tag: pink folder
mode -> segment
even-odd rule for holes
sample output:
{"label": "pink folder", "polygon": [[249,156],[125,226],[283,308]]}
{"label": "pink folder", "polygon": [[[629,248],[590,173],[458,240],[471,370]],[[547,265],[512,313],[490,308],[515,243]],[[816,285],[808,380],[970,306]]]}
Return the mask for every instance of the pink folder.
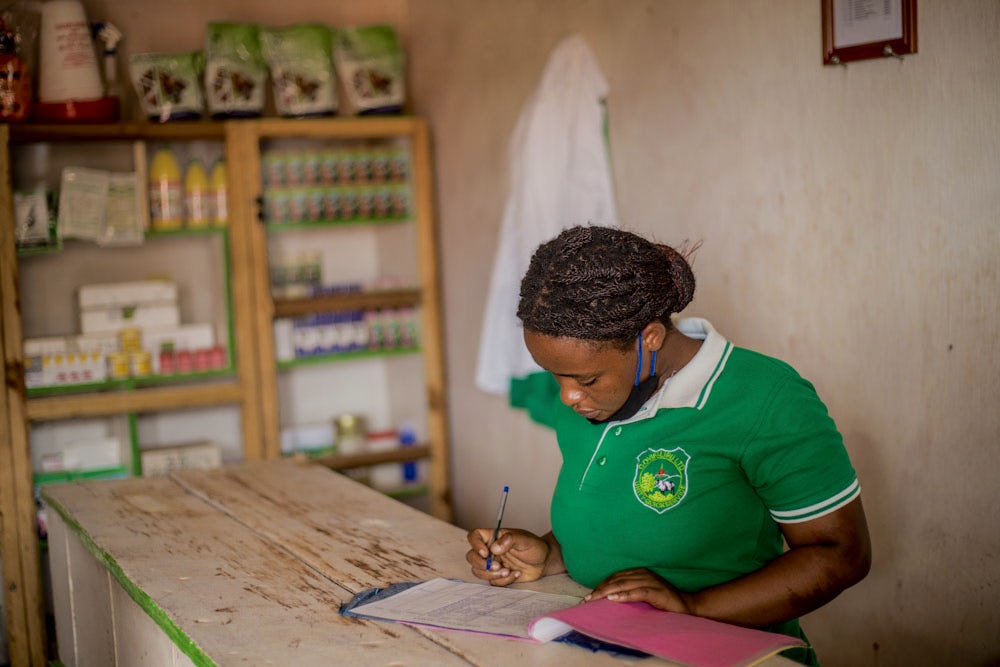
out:
{"label": "pink folder", "polygon": [[742,627],[695,616],[662,611],[642,602],[617,602],[601,599],[550,613],[533,621],[530,628],[531,636],[544,641],[562,634],[557,626],[546,628],[549,619],[555,619],[580,632],[604,641],[636,649],[693,667],[742,667],[755,664],[784,649],[806,645],[799,638]]}

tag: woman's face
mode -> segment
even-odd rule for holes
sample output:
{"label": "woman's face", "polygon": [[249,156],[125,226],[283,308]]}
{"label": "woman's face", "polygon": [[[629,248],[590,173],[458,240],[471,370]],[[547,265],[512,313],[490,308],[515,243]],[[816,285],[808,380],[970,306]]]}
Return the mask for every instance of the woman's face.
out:
{"label": "woman's face", "polygon": [[623,351],[612,343],[591,341],[567,337],[555,337],[525,330],[524,339],[528,349],[536,363],[553,375],[559,384],[561,401],[585,418],[596,421],[603,421],[615,413],[626,401],[634,384],[637,359],[637,352],[635,348]]}

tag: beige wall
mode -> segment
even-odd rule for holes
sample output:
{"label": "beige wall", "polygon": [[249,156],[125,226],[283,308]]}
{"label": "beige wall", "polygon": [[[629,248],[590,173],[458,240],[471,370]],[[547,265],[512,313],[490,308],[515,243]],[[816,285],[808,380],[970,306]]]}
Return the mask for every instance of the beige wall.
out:
{"label": "beige wall", "polygon": [[842,429],[862,483],[876,554],[868,579],[804,622],[826,665],[982,664],[1000,658],[1000,513],[995,479],[1000,468],[1000,349],[998,325],[1000,230],[1000,5],[994,0],[924,0],[919,3],[919,53],[904,60],[869,61],[838,68],[821,66],[820,3],[797,0],[411,0],[411,72],[418,111],[430,117],[436,135],[456,508],[462,525],[491,523],[499,485],[510,484],[509,524],[547,530],[548,495],[559,464],[551,434],[474,388],[473,378],[487,283],[507,188],[505,148],[519,113],[556,41],[574,31],[587,38],[610,84],[611,143],[622,223],[667,242],[704,240],[696,262],[697,296],[687,312],[707,317],[734,342],[783,358],[813,380]]}
{"label": "beige wall", "polygon": [[487,280],[506,191],[506,147],[518,114],[556,41],[575,30],[587,38],[610,84],[611,142],[623,223],[666,242],[704,240],[695,265],[699,292],[687,312],[707,317],[735,342],[788,360],[815,383],[840,425],[860,475],[875,546],[875,564],[867,580],[804,622],[826,665],[977,665],[1000,659],[1000,518],[995,479],[1000,466],[1000,374],[998,332],[1000,168],[1000,5],[994,0],[925,0],[920,3],[920,53],[902,60],[871,61],[840,68],[820,67],[820,3],[798,0],[299,0],[182,0],[84,0],[91,19],[109,18],[126,33],[126,52],[199,49],[207,19],[252,20],[276,26],[310,19],[332,24],[393,21],[406,39],[415,109],[430,118],[436,143],[456,509],[460,525],[491,522],[499,485],[511,484],[508,524],[547,530],[548,496],[559,464],[551,434],[474,388],[473,377]]}

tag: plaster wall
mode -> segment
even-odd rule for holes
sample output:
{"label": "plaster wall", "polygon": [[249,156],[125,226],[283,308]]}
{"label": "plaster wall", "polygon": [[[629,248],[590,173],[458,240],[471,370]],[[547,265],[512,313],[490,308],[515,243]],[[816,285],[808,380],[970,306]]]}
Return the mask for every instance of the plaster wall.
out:
{"label": "plaster wall", "polygon": [[410,1],[411,68],[416,107],[431,119],[435,133],[454,465],[453,485],[459,524],[491,525],[499,487],[511,485],[505,523],[547,531],[549,494],[560,463],[553,436],[498,398],[478,392],[473,381],[489,273],[508,187],[506,149],[520,111],[555,44],[570,32],[584,35],[609,82],[610,143],[622,225],[669,243],[702,240],[695,262],[697,297],[684,314],[704,316],[735,343],[787,360],[815,384],[841,428],[859,475],[874,544],[874,568],[867,579],[803,622],[825,665],[984,665],[1000,659],[1000,507],[994,479],[1000,466],[1000,345],[998,335],[1000,212],[1000,5],[991,0],[920,1],[918,55],[822,67],[820,3],[795,0],[614,1],[606,0]]}
{"label": "plaster wall", "polygon": [[994,0],[924,0],[919,3],[919,54],[837,67],[821,66],[820,3],[795,0],[344,0],[340,2],[237,0],[85,0],[90,19],[110,19],[126,34],[122,53],[200,49],[207,20],[243,20],[278,26],[307,20],[339,25],[388,21],[396,25],[406,44],[413,110],[428,117],[434,134],[451,422],[454,504],[460,526],[489,525],[500,485],[512,485],[506,523],[547,531],[549,494],[560,463],[551,433],[474,388],[473,376],[488,278],[507,189],[507,142],[554,44],[574,31],[588,40],[609,82],[610,138],[622,223],[665,242],[703,241],[695,263],[698,292],[685,314],[705,316],[735,343],[785,359],[814,382],[842,430],[859,474],[874,542],[875,564],[868,579],[804,621],[825,665],[986,665],[1000,660],[1000,506],[994,478],[1000,465],[1000,347],[998,325],[1000,210],[1000,5]]}

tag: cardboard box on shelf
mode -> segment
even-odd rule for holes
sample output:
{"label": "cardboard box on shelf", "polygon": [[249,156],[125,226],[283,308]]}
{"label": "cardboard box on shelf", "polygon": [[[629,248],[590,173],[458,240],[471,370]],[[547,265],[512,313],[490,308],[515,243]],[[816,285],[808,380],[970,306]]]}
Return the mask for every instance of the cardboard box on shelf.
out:
{"label": "cardboard box on shelf", "polygon": [[23,345],[26,388],[32,388],[46,386],[98,382],[106,380],[106,366],[104,353],[95,349],[80,350],[76,345],[73,337],[25,338]]}
{"label": "cardboard box on shelf", "polygon": [[158,304],[142,304],[131,306],[84,309],[80,312],[81,324],[81,333],[88,334],[119,331],[124,328],[136,327],[141,329],[154,328],[175,327],[180,324],[180,318],[179,309],[176,303],[162,303]]}
{"label": "cardboard box on shelf", "polygon": [[106,437],[95,437],[67,442],[36,442],[32,444],[31,451],[34,472],[76,471],[112,468],[122,465],[121,447],[119,439],[112,436]]}
{"label": "cardboard box on shelf", "polygon": [[66,353],[69,349],[69,338],[61,336],[57,337],[31,338],[23,339],[23,351],[25,356],[34,356],[38,355]]}
{"label": "cardboard box on shelf", "polygon": [[311,452],[332,449],[335,441],[334,427],[332,421],[313,424],[304,424],[286,427],[281,430],[281,449],[283,454],[290,454],[296,452]]}
{"label": "cardboard box on shelf", "polygon": [[216,468],[221,465],[221,449],[218,444],[211,441],[198,441],[162,446],[141,450],[141,461],[143,476],[163,475],[175,470],[188,469],[203,469]]}
{"label": "cardboard box on shelf", "polygon": [[120,340],[117,332],[114,331],[104,332],[76,335],[72,340],[78,352],[99,352],[107,354],[120,351]]}
{"label": "cardboard box on shelf", "polygon": [[118,308],[140,304],[165,303],[176,303],[178,299],[178,291],[177,286],[174,282],[167,280],[147,280],[138,281],[92,284],[81,286],[78,291],[78,302],[81,310],[112,308]]}
{"label": "cardboard box on shelf", "polygon": [[152,357],[152,372],[156,374],[161,373],[160,362],[160,352],[167,348],[174,351],[208,349],[214,347],[216,343],[214,327],[211,323],[195,323],[163,328],[153,328],[143,329],[141,336],[141,344],[144,349],[149,351]]}

